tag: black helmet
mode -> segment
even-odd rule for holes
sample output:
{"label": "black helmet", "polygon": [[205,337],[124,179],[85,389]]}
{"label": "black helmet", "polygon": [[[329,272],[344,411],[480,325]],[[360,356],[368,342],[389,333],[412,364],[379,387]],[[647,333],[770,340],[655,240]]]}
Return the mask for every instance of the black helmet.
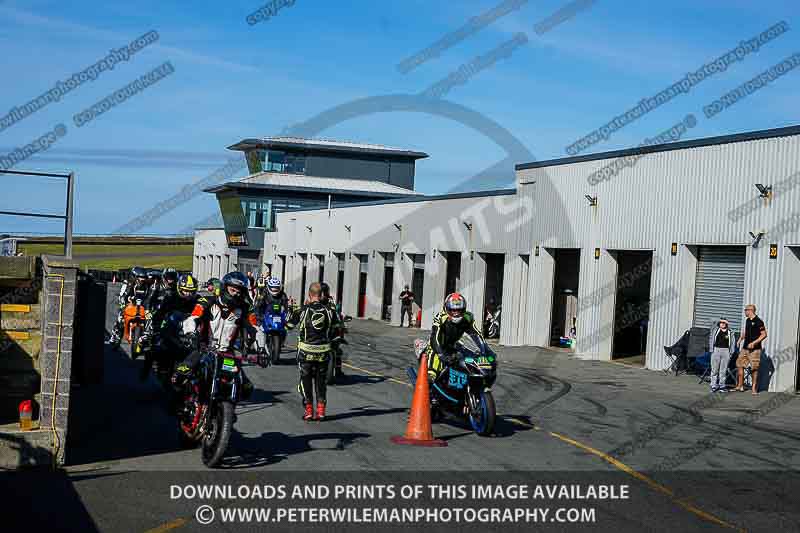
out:
{"label": "black helmet", "polygon": [[136,266],[131,269],[131,277],[142,280],[147,279],[148,275],[148,272],[142,267]]}
{"label": "black helmet", "polygon": [[[222,280],[222,288],[220,296],[221,303],[227,306],[242,305],[246,300],[249,287],[249,281],[246,275],[238,271],[234,271],[225,275]],[[233,295],[229,289],[238,289],[238,294]]]}
{"label": "black helmet", "polygon": [[322,296],[324,299],[328,299],[330,296],[330,285],[325,282],[321,282],[320,285]]}
{"label": "black helmet", "polygon": [[161,270],[155,269],[151,269],[147,271],[147,275],[148,281],[152,282],[156,282],[161,279],[162,274]]}
{"label": "black helmet", "polygon": [[170,267],[164,270],[162,276],[164,283],[169,285],[173,287],[176,285],[179,278],[178,272],[174,268]]}

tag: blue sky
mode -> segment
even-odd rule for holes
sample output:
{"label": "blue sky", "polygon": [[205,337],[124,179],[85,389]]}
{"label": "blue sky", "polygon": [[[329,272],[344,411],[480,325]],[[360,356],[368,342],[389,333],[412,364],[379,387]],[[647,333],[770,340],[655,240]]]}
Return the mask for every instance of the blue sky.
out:
{"label": "blue sky", "polygon": [[[539,160],[566,156],[565,147],[629,108],[777,22],[785,19],[791,29],[734,65],[634,122],[589,151],[604,151],[637,145],[694,112],[698,122],[686,139],[800,124],[797,98],[800,74],[795,70],[711,119],[703,117],[702,107],[800,49],[800,5],[795,1],[714,1],[629,2],[598,0],[594,5],[540,37],[532,26],[568,2],[561,0],[531,1],[407,74],[397,71],[397,63],[498,4],[501,0],[346,2],[297,1],[264,22],[249,26],[245,17],[265,4],[260,1],[230,1],[226,3],[144,2],[65,2],[0,0],[0,116],[23,104],[151,29],[161,38],[124,62],[0,133],[0,157],[64,123],[68,132],[48,150],[17,165],[16,169],[69,170],[76,172],[76,232],[106,233],[215,170],[236,154],[224,148],[243,138],[273,135],[338,105],[369,96],[419,93],[468,62],[525,31],[530,42],[450,91],[444,99],[474,110],[505,127]],[[441,194],[506,157],[504,149],[475,129],[433,114],[394,112],[368,115],[343,122],[320,133],[321,137],[385,144],[427,151],[432,157],[417,164],[417,190]],[[0,210],[28,208],[51,212],[64,208],[61,185],[47,180],[5,177]],[[170,61],[176,72],[78,129],[71,117],[166,61]],[[173,233],[218,211],[213,196],[203,194],[160,219],[141,233]],[[58,231],[57,223],[0,217],[0,231]],[[511,186],[514,176],[508,169],[503,175]]]}

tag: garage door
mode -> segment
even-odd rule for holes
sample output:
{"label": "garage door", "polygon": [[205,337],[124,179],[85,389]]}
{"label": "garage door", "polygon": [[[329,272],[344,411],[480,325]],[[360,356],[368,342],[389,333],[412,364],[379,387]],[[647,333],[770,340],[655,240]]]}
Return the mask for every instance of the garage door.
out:
{"label": "garage door", "polygon": [[743,301],[746,253],[746,247],[700,246],[699,251],[697,269],[694,320],[694,325],[700,327],[708,327],[722,316],[728,319],[734,331],[741,331],[741,321],[743,314]]}

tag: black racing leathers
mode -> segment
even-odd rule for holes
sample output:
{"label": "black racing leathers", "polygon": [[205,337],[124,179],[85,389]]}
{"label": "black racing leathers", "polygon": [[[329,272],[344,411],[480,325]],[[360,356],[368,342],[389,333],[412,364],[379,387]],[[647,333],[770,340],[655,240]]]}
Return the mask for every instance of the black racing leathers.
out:
{"label": "black racing leathers", "polygon": [[446,367],[452,364],[452,358],[456,351],[456,344],[466,333],[476,345],[482,354],[486,352],[486,344],[478,328],[473,315],[466,311],[459,322],[454,322],[444,309],[434,317],[428,351],[428,370],[430,381],[435,380]]}
{"label": "black racing leathers", "polygon": [[287,326],[291,329],[296,327],[298,331],[298,357],[300,369],[300,384],[299,388],[305,405],[313,405],[313,394],[315,389],[318,403],[326,404],[326,376],[332,350],[331,342],[340,326],[338,314],[330,309],[327,305],[319,301],[315,301],[307,304],[292,313],[287,322]]}

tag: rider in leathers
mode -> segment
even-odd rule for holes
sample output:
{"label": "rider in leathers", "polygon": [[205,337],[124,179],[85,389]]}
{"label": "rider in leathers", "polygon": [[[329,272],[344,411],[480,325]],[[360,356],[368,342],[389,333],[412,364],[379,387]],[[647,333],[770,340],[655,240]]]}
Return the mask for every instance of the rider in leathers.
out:
{"label": "rider in leathers", "polygon": [[132,267],[129,278],[123,283],[118,297],[119,307],[117,318],[112,331],[109,343],[115,346],[119,345],[123,334],[124,322],[124,309],[130,303],[138,299],[145,303],[147,298],[149,289],[147,271],[141,267]]}
{"label": "rider in leathers", "polygon": [[327,371],[332,351],[331,342],[339,325],[338,315],[321,301],[322,296],[320,284],[316,282],[310,285],[307,303],[300,309],[293,312],[287,323],[288,328],[298,327],[298,357],[300,369],[300,382],[299,389],[303,397],[304,409],[303,420],[311,420],[314,416],[313,404],[314,389],[317,397],[316,414],[317,420],[323,420],[326,412]]}
{"label": "rider in leathers", "polygon": [[[198,283],[191,274],[183,274],[178,279],[174,288],[168,286],[160,292],[149,312],[150,316],[143,334],[139,342],[144,346],[151,347],[146,352],[144,364],[140,373],[140,379],[146,379],[153,361],[159,358],[170,357],[170,363],[179,357],[184,358],[186,349],[178,338],[180,331],[170,332],[173,336],[167,335],[170,339],[165,338],[166,329],[164,328],[165,320],[172,312],[188,315],[193,311],[197,302]],[[165,272],[165,280],[172,275],[168,272]]]}
{"label": "rider in leathers", "polygon": [[428,349],[428,372],[429,380],[432,384],[445,369],[453,365],[457,361],[456,344],[464,334],[468,335],[479,349],[483,356],[487,352],[487,346],[475,322],[474,316],[466,310],[466,300],[460,293],[451,293],[445,300],[443,309],[434,317]]}
{"label": "rider in leathers", "polygon": [[[176,368],[175,384],[179,385],[182,381],[193,373],[199,363],[204,351],[199,349],[199,345],[204,345],[223,353],[231,353],[238,334],[246,321],[254,322],[255,318],[249,311],[250,306],[247,295],[249,283],[245,275],[239,272],[231,272],[223,278],[220,296],[199,297],[191,314],[183,323],[183,331],[189,338],[198,337],[195,343],[198,347]],[[242,370],[243,397],[247,398],[252,391],[252,384]]]}
{"label": "rider in leathers", "polygon": [[334,374],[338,379],[344,376],[342,368],[342,359],[343,353],[340,345],[344,342],[344,323],[343,318],[335,301],[330,294],[330,287],[326,282],[321,282],[322,298],[322,302],[330,308],[332,312],[336,314],[339,320],[339,326],[334,333],[334,337],[338,340],[332,344],[334,361],[335,367]]}
{"label": "rider in leathers", "polygon": [[[258,293],[254,305],[255,313],[259,325],[256,332],[256,343],[260,349],[266,347],[266,334],[263,328],[263,318],[266,314],[279,315],[284,311],[288,317],[290,310],[288,298],[282,288],[282,283],[278,278],[270,277],[266,282],[266,288]],[[281,339],[281,345],[285,339]]]}

